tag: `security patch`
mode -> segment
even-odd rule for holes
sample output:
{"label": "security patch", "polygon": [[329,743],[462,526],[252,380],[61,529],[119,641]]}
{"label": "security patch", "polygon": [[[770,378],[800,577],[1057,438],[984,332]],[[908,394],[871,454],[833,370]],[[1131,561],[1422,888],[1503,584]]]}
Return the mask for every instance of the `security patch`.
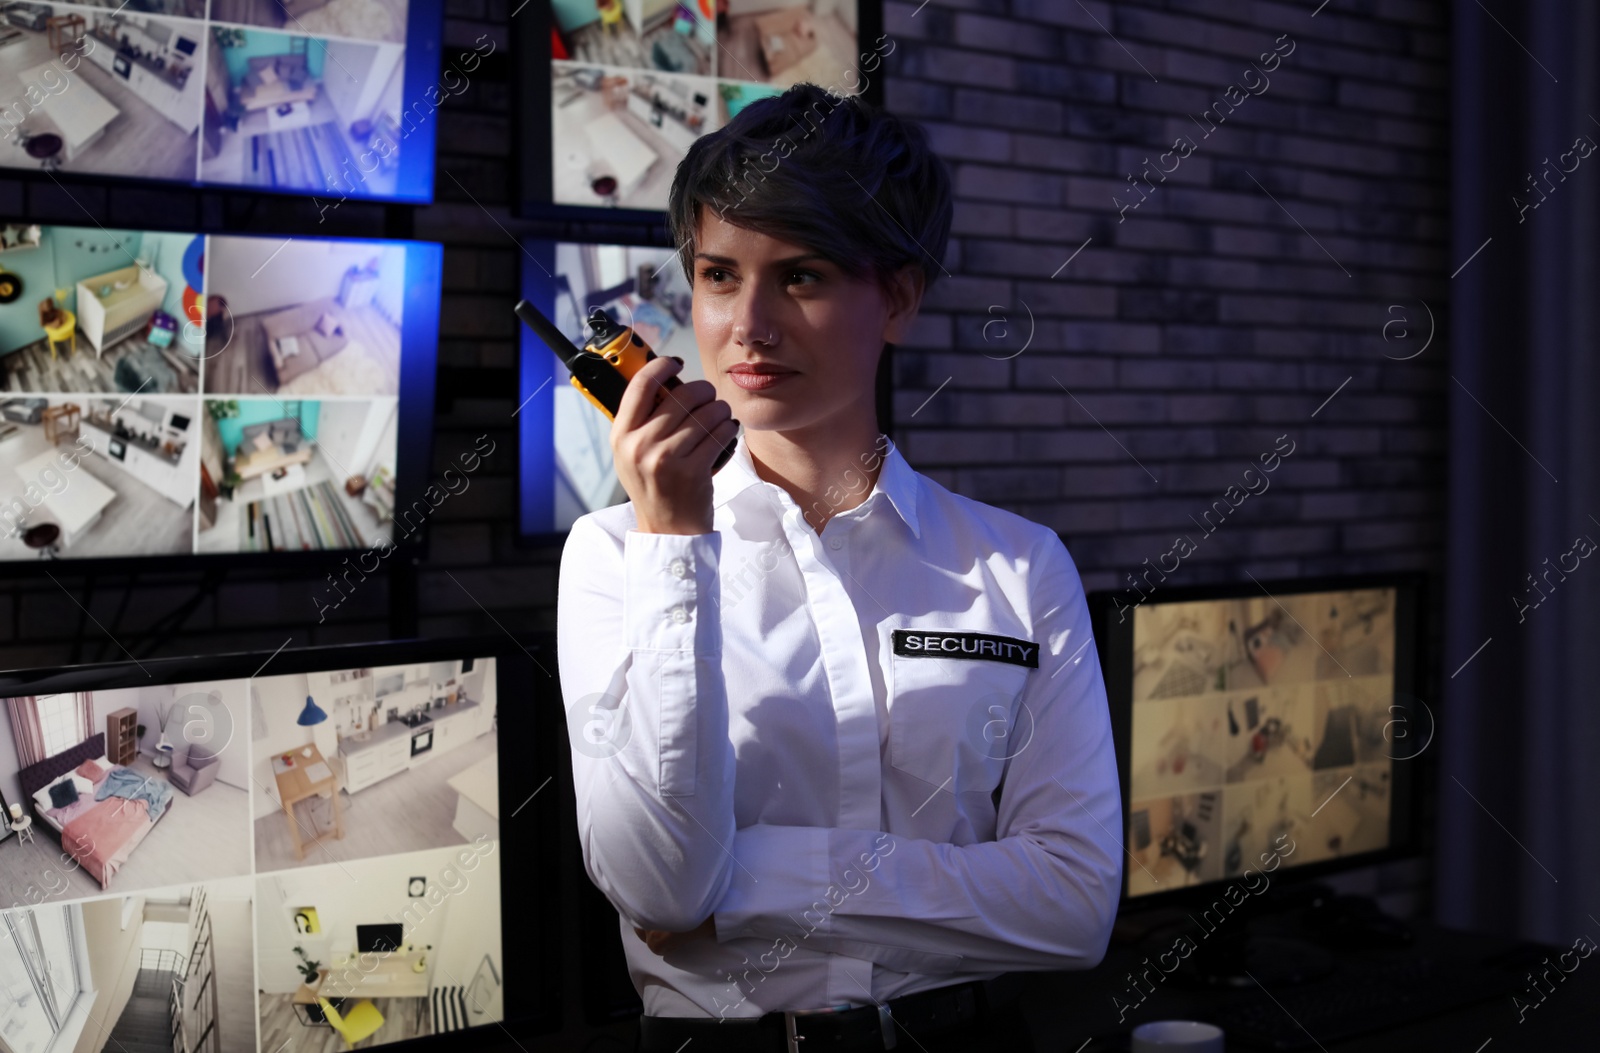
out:
{"label": "security patch", "polygon": [[904,657],[949,658],[995,660],[1037,669],[1039,645],[1035,642],[999,635],[976,632],[954,631],[906,630],[892,630],[893,654]]}

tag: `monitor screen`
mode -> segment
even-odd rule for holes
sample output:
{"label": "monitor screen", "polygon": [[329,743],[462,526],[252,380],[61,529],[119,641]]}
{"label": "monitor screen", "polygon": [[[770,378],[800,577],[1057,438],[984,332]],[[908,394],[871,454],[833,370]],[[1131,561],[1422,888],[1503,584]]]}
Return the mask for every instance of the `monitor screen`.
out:
{"label": "monitor screen", "polygon": [[[584,321],[596,306],[641,336],[657,354],[684,358],[681,380],[705,379],[691,316],[691,289],[675,251],[669,248],[531,241],[524,243],[523,297],[542,311],[578,346],[591,332]],[[521,326],[519,404],[519,524],[523,535],[562,534],[583,514],[627,500],[614,468],[609,439],[611,421],[573,386],[566,366],[527,326]]]}
{"label": "monitor screen", "polygon": [[[550,26],[528,21],[519,29],[524,96],[535,111],[526,115],[523,130],[524,195],[528,203],[655,211],[665,209],[673,174],[695,139],[724,125],[748,104],[802,82],[878,101],[881,65],[897,44],[882,33],[881,0],[764,0],[758,3],[720,5],[711,0],[690,0],[682,4],[558,3],[549,6]],[[549,64],[531,58],[550,54]]]}
{"label": "monitor screen", "polygon": [[[0,166],[49,171],[60,176],[120,177],[315,195],[423,202],[432,200],[435,109],[464,80],[453,62],[442,79],[439,44],[443,5],[437,0],[407,0],[379,5],[366,0],[301,0],[278,5],[236,0],[181,0],[145,0],[135,5],[10,4],[5,14],[6,66],[15,81],[0,110]],[[468,51],[467,62],[482,61],[478,51]]]}
{"label": "monitor screen", "polygon": [[404,925],[400,923],[388,924],[379,924],[357,925],[356,929],[357,941],[357,950],[361,952],[392,952],[400,949],[405,942]]}
{"label": "monitor screen", "polygon": [[427,483],[443,249],[433,243],[213,235],[14,224],[0,227],[0,264],[12,291],[0,303],[0,561],[166,559],[387,548],[418,530],[405,515]]}
{"label": "monitor screen", "polygon": [[[0,808],[8,812],[1,849],[13,874],[0,907],[33,923],[0,926],[0,1012],[7,1049],[73,1049],[84,1029],[157,1014],[165,1025],[173,980],[217,996],[186,999],[179,1018],[187,1049],[213,1048],[201,1036],[214,1029],[224,1049],[323,1048],[327,1015],[371,1000],[378,1010],[365,1048],[452,1032],[450,1049],[506,1039],[500,1025],[547,1028],[550,983],[541,963],[551,928],[540,915],[552,898],[536,856],[553,844],[555,794],[537,795],[554,771],[545,741],[527,722],[535,700],[559,714],[539,667],[552,658],[508,638],[495,641],[425,641],[164,660],[0,674],[0,697],[17,720],[0,723]],[[404,689],[378,701],[373,686],[389,674],[403,677]],[[501,842],[501,825],[514,817],[526,848]],[[507,931],[515,931],[524,960],[508,962]],[[55,1003],[44,1007],[32,993],[50,986]],[[519,897],[502,897],[502,884],[515,881]]]}
{"label": "monitor screen", "polygon": [[[1364,860],[1401,847],[1409,827],[1409,755],[1423,722],[1411,693],[1415,644],[1410,583],[1390,581],[1317,589],[1290,582],[1196,599],[1158,589],[1145,601],[1098,598],[1100,644],[1122,755],[1127,833],[1126,895],[1135,899],[1237,878],[1247,871]],[[1396,723],[1416,725],[1397,734]]]}

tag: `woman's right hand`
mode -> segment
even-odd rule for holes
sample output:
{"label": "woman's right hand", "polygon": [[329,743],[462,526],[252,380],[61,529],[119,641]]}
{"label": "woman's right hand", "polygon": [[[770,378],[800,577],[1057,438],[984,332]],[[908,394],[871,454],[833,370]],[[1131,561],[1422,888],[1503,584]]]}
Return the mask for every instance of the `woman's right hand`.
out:
{"label": "woman's right hand", "polygon": [[707,380],[694,380],[667,391],[663,382],[680,371],[683,363],[675,357],[658,356],[641,368],[628,383],[612,426],[610,439],[617,476],[634,504],[639,532],[690,535],[709,533],[713,530],[713,466],[718,455],[737,433],[738,425],[727,402],[717,399],[715,386]]}

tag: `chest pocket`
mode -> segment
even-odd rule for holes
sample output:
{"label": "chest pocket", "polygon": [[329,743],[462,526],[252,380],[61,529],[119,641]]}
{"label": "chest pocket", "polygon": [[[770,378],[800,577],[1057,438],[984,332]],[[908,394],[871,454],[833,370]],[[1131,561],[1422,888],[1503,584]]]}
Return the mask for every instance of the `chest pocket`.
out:
{"label": "chest pocket", "polygon": [[991,792],[998,786],[1007,759],[1016,753],[1031,733],[1031,720],[1022,707],[1020,697],[1031,669],[1001,661],[893,655],[891,662],[889,753],[892,767],[950,792]]}

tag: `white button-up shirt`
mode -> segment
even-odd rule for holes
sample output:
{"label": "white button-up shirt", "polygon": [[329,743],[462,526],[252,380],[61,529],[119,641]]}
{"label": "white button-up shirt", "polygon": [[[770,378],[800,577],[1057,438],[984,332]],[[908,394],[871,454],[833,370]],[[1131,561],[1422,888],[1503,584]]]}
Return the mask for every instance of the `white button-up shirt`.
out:
{"label": "white button-up shirt", "polygon": [[[567,708],[582,853],[589,876],[615,907],[633,981],[650,1016],[753,1017],[769,1011],[859,1005],[1008,971],[1090,968],[1105,954],[1122,878],[1121,804],[1107,702],[1080,577],[1058,535],[1040,524],[953,493],[910,467],[885,436],[861,468],[883,467],[868,499],[813,531],[786,490],[758,478],[742,434],[736,455],[714,476],[714,531],[696,536],[639,533],[631,502],[586,514],[573,525],[560,562],[558,609],[558,672]],[[697,939],[658,957],[632,930],[693,930],[712,915],[717,939]],[[852,471],[825,500],[836,506],[862,490],[867,476]]]}

